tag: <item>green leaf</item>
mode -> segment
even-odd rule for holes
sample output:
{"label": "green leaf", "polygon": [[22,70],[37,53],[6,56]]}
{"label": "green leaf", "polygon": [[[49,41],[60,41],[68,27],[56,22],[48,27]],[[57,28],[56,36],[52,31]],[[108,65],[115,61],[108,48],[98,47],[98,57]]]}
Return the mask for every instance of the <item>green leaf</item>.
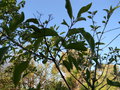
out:
{"label": "green leaf", "polygon": [[11,35],[9,34],[11,33],[7,25],[6,24],[2,24],[3,31],[4,29],[7,34],[7,35]]}
{"label": "green leaf", "polygon": [[85,51],[88,49],[84,46],[87,45],[83,42],[85,41],[79,41],[81,42],[71,43],[65,46],[66,49],[72,49]]}
{"label": "green leaf", "polygon": [[24,21],[25,17],[23,11],[19,17],[19,22],[18,20],[19,24]]}
{"label": "green leaf", "polygon": [[53,45],[58,47],[59,43],[59,42],[63,42],[64,38],[63,40],[63,37],[59,37],[61,36],[57,37],[54,37],[53,39],[54,43],[55,44]]}
{"label": "green leaf", "polygon": [[115,63],[114,68],[114,74],[117,75],[117,67]]}
{"label": "green leaf", "polygon": [[84,37],[88,43],[91,49],[92,53],[96,52],[94,51],[95,47],[95,44],[94,39],[91,35],[90,33],[86,32],[84,31],[85,30],[81,31],[81,33]]}
{"label": "green leaf", "polygon": [[88,43],[90,47],[92,52],[94,53],[95,45],[94,39],[91,35],[91,34],[85,31],[84,28],[73,28],[75,29],[70,29],[68,32],[67,36],[70,36],[74,34],[81,33]]}
{"label": "green leaf", "polygon": [[37,38],[47,36],[58,36],[58,34],[55,30],[48,28],[41,29],[35,26],[36,25],[32,25],[27,28],[31,28],[36,32],[33,32],[31,36],[34,38]]}
{"label": "green leaf", "polygon": [[40,31],[40,27],[39,29],[38,27],[34,25],[31,25],[26,28],[31,28],[32,29],[36,32]]}
{"label": "green leaf", "polygon": [[86,79],[89,80],[90,78],[90,72],[87,68],[86,70],[86,77],[87,75]]}
{"label": "green leaf", "polygon": [[[79,69],[77,60],[73,57],[70,55],[69,54],[68,59],[72,70],[73,66],[74,65],[77,70]],[[72,64],[73,64],[73,65],[72,66]]]}
{"label": "green leaf", "polygon": [[69,30],[67,35],[68,37],[75,34],[80,33],[83,29],[84,31],[84,28],[80,28],[78,29],[74,28]]}
{"label": "green leaf", "polygon": [[69,26],[65,20],[63,18],[63,22],[61,24],[65,25],[69,27]]}
{"label": "green leaf", "polygon": [[43,38],[41,36],[39,39],[38,37],[34,44],[34,51],[36,52],[37,51],[39,47],[41,42],[42,42]]}
{"label": "green leaf", "polygon": [[74,62],[73,59],[74,58],[70,55],[68,55],[68,58],[69,64],[71,68],[72,69],[73,69],[73,65],[72,62]]}
{"label": "green leaf", "polygon": [[71,0],[66,0],[66,4],[65,7],[67,10],[69,16],[72,20],[73,15],[72,14],[72,7],[70,1]]}
{"label": "green leaf", "polygon": [[0,8],[2,8],[8,5],[5,4],[7,3],[5,3],[1,1],[0,2]]}
{"label": "green leaf", "polygon": [[12,32],[16,30],[17,29],[19,24],[21,24],[24,20],[25,17],[23,12],[19,15],[15,16],[11,22],[10,23],[9,28]]}
{"label": "green leaf", "polygon": [[90,19],[92,19],[92,17],[90,16],[87,17]]}
{"label": "green leaf", "polygon": [[63,63],[63,64],[70,73],[70,71],[71,67],[69,63],[69,62],[64,60]]}
{"label": "green leaf", "polygon": [[120,82],[109,80],[107,77],[107,84],[111,86],[120,87]]}
{"label": "green leaf", "polygon": [[22,62],[16,65],[15,66],[13,73],[13,82],[16,88],[16,86],[17,86],[21,78],[21,76],[24,71],[24,69],[25,71],[29,64],[29,61],[25,61],[23,62]]}
{"label": "green leaf", "polygon": [[97,12],[98,11],[94,11],[93,14],[95,15]]}
{"label": "green leaf", "polygon": [[36,90],[40,90],[41,85],[40,81],[37,86]]}
{"label": "green leaf", "polygon": [[23,78],[29,74],[31,72],[27,72],[23,74],[22,77]]}
{"label": "green leaf", "polygon": [[0,49],[0,64],[4,63],[4,61],[2,60],[9,47],[3,47],[1,48]]}
{"label": "green leaf", "polygon": [[44,64],[46,64],[48,60],[49,59],[45,59],[41,62]]}
{"label": "green leaf", "polygon": [[38,20],[35,18],[29,18],[31,19],[27,19],[26,22],[31,22],[37,24],[39,24]]}
{"label": "green leaf", "polygon": [[101,42],[97,42],[94,44],[99,45],[105,45],[105,43]]}
{"label": "green leaf", "polygon": [[102,23],[106,23],[106,21],[102,21]]}
{"label": "green leaf", "polygon": [[78,17],[76,21],[84,21],[82,20],[86,21],[86,18],[82,17]]}
{"label": "green leaf", "polygon": [[89,5],[88,3],[88,5],[81,8],[78,13],[77,17],[78,19],[81,15],[81,14],[86,12],[91,8],[92,4],[91,2]]}

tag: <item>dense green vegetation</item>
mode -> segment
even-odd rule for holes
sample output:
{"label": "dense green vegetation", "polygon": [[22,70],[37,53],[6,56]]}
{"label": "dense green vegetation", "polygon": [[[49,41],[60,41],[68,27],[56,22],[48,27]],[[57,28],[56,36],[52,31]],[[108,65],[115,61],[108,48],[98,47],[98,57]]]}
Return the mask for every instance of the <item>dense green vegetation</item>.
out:
{"label": "dense green vegetation", "polygon": [[[88,11],[92,7],[92,3],[89,4],[80,8],[78,14],[76,15],[77,17],[74,16],[72,6],[70,0],[66,0],[65,7],[66,10],[70,19],[70,22],[66,22],[65,18],[61,24],[68,28],[65,32],[58,32],[59,28],[56,24],[48,27],[48,25],[53,18],[50,14],[48,19],[44,21],[41,20],[41,14],[38,19],[34,17],[26,20],[23,12],[18,11],[26,5],[24,0],[18,3],[16,0],[1,0],[0,3],[0,86],[1,90],[108,90],[119,89],[120,85],[120,74],[119,70],[120,50],[119,48],[108,47],[108,46],[113,40],[109,44],[105,44],[102,40],[104,33],[109,22],[111,17],[114,12],[119,6],[112,7],[111,5],[109,9],[103,9],[107,13],[101,21],[103,24],[103,26],[96,25],[94,18],[98,11]],[[91,27],[91,32],[85,30],[85,27],[74,27],[75,24],[81,22],[86,21],[87,19],[91,20],[90,29]],[[109,49],[108,53],[101,54],[101,51],[104,51],[103,45],[106,49],[107,46]],[[83,17],[83,13],[89,17]],[[120,34],[114,38],[115,40]]]}

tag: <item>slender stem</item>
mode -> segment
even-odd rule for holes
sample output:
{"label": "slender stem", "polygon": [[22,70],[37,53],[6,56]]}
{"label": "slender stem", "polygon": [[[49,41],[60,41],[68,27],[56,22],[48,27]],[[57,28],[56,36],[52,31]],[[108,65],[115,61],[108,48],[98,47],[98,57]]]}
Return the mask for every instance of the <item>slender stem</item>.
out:
{"label": "slender stem", "polygon": [[53,58],[53,61],[56,67],[60,74],[67,86],[69,90],[71,90],[70,86],[69,85],[61,71],[55,60]]}
{"label": "slender stem", "polygon": [[53,56],[49,48],[50,47],[47,42],[46,37],[44,37],[46,46],[47,46],[48,52],[49,52],[53,62],[54,62],[55,65],[60,74],[67,86],[69,90],[71,90],[71,89],[65,78],[62,73],[60,69],[58,63],[57,65],[56,60]]}
{"label": "slender stem", "polygon": [[102,49],[106,48],[108,46],[116,39],[120,36],[120,34],[119,34],[114,38],[104,47]]}
{"label": "slender stem", "polygon": [[79,80],[70,72],[69,72],[80,84],[87,90],[89,89]]}
{"label": "slender stem", "polygon": [[[18,46],[24,50],[27,51],[32,54],[38,57],[38,58],[42,58],[40,57],[45,58],[47,57],[43,54],[41,52],[40,55],[32,51],[27,49],[27,48],[24,47],[20,44],[8,36],[2,32],[0,32],[1,33],[5,36],[6,36],[7,39],[11,41]],[[47,59],[51,60],[53,59],[49,58]]]}

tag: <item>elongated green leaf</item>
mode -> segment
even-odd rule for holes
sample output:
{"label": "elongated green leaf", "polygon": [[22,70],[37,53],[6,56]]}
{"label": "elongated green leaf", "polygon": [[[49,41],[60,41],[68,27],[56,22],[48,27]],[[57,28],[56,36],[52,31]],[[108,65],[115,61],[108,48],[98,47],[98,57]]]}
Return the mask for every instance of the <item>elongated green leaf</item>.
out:
{"label": "elongated green leaf", "polygon": [[[68,56],[68,59],[70,64],[71,69],[73,68],[73,65],[75,66],[75,67],[78,71],[79,67],[78,66],[77,60],[75,58],[70,55]],[[72,64],[74,64],[72,65]]]}
{"label": "elongated green leaf", "polygon": [[10,33],[9,27],[5,24],[2,24],[3,31],[4,29],[8,36],[9,34],[10,36],[11,31]]}
{"label": "elongated green leaf", "polygon": [[84,13],[88,11],[92,5],[92,3],[88,4],[88,5],[81,8],[78,13],[77,18],[79,18],[80,17],[82,13]]}
{"label": "elongated green leaf", "polygon": [[84,37],[88,43],[91,49],[92,53],[94,53],[95,45],[94,39],[91,35],[90,33],[84,31],[84,30],[82,31],[81,32],[81,33]]}
{"label": "elongated green leaf", "polygon": [[105,43],[101,42],[97,42],[94,44],[99,45],[105,45]]}
{"label": "elongated green leaf", "polygon": [[63,64],[70,73],[70,71],[71,67],[68,61],[63,61]]}
{"label": "elongated green leaf", "polygon": [[39,24],[38,20],[35,18],[29,18],[31,19],[27,19],[26,22],[31,22],[37,24]]}
{"label": "elongated green leaf", "polygon": [[40,81],[37,86],[36,90],[40,90],[41,85]]}
{"label": "elongated green leaf", "polygon": [[84,28],[80,28],[78,29],[74,28],[69,30],[67,35],[68,37],[75,34],[80,33],[81,33],[82,30],[84,30]]}
{"label": "elongated green leaf", "polygon": [[86,78],[88,81],[90,78],[90,72],[87,68],[86,73],[87,77]]}
{"label": "elongated green leaf", "polygon": [[111,86],[120,87],[120,82],[109,80],[107,77],[107,84]]}
{"label": "elongated green leaf", "polygon": [[36,32],[39,32],[40,31],[40,27],[39,29],[38,27],[34,25],[31,25],[26,28],[31,28],[32,29]]}
{"label": "elongated green leaf", "polygon": [[72,70],[73,68],[73,63],[71,63],[75,61],[74,60],[71,55],[68,55],[68,58],[69,64],[71,68]]}
{"label": "elongated green leaf", "polygon": [[72,7],[70,1],[71,0],[66,0],[66,4],[65,7],[67,10],[69,16],[72,20],[73,15],[72,12]]}
{"label": "elongated green leaf", "polygon": [[86,21],[86,18],[82,17],[78,17],[76,21],[84,21],[82,20]]}
{"label": "elongated green leaf", "polygon": [[75,29],[71,29],[69,30],[67,35],[68,37],[75,34],[80,33],[81,33],[88,43],[90,47],[92,52],[94,53],[95,45],[94,39],[91,35],[91,34],[85,31],[84,28],[73,28]]}
{"label": "elongated green leaf", "polygon": [[25,17],[24,13],[22,12],[19,17],[19,21],[18,22],[19,24],[24,21]]}
{"label": "elongated green leaf", "polygon": [[63,42],[64,38],[63,40],[63,37],[57,36],[59,37],[55,37],[53,38],[54,42],[54,46],[57,46],[58,48],[59,42]]}
{"label": "elongated green leaf", "polygon": [[117,75],[117,65],[115,63],[114,68],[114,74]]}
{"label": "elongated green leaf", "polygon": [[47,36],[58,36],[58,33],[57,32],[53,30],[48,28],[40,29],[38,31],[38,28],[34,28],[34,31],[36,32],[32,33],[32,37],[35,38],[37,38]]}
{"label": "elongated green leaf", "polygon": [[65,20],[63,18],[63,22],[61,24],[65,25],[69,27],[69,26]]}
{"label": "elongated green leaf", "polygon": [[19,64],[15,65],[15,67],[13,73],[13,82],[15,86],[15,88],[18,84],[21,78],[21,76],[24,71],[24,69],[25,71],[29,64],[29,61],[24,61],[26,62],[23,62]]}
{"label": "elongated green leaf", "polygon": [[36,52],[38,50],[39,46],[43,39],[41,36],[39,39],[38,37],[34,44],[34,51]]}
{"label": "elongated green leaf", "polygon": [[81,42],[71,43],[65,46],[66,49],[72,49],[85,51],[88,49],[84,46],[86,45],[82,40]]}
{"label": "elongated green leaf", "polygon": [[9,47],[3,47],[1,48],[0,49],[0,64],[3,63],[5,62],[2,60],[2,59],[7,51]]}
{"label": "elongated green leaf", "polygon": [[19,15],[15,16],[11,22],[10,23],[9,28],[12,32],[16,30],[19,24],[21,24],[24,20],[25,17],[23,12]]}

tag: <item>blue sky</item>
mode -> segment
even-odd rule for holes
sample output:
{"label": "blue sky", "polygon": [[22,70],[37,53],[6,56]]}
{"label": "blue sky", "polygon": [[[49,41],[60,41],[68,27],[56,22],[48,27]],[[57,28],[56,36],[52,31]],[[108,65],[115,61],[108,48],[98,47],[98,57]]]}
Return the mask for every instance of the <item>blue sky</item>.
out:
{"label": "blue sky", "polygon": [[[64,19],[69,22],[69,18],[66,11],[65,6],[65,0],[26,0],[26,3],[25,8],[24,8],[21,10],[25,12],[26,19],[29,18],[31,18],[35,16],[33,15],[38,15],[37,12],[37,11],[42,14],[43,14],[43,18],[44,20],[47,19],[48,15],[51,14],[53,15],[54,19],[52,20],[50,25],[58,24],[57,25],[59,26],[63,19]],[[93,4],[90,10],[91,11],[98,10],[98,12],[95,18],[96,22],[97,20],[97,25],[104,25],[101,23],[103,19],[103,15],[105,15],[105,11],[104,13],[103,9],[108,8],[112,5],[113,6],[114,6],[120,1],[118,0],[71,0],[71,3],[73,8],[73,12],[76,17],[77,13],[81,7],[86,5],[92,2]],[[113,28],[120,27],[120,24],[118,24],[118,21],[120,21],[120,9],[117,9],[113,15],[110,21],[106,30],[113,29]],[[114,37],[120,33],[120,29],[113,31],[105,34],[104,37],[103,41],[105,41],[107,43],[111,41]],[[83,22],[76,24],[75,28],[76,27],[87,27],[85,28],[89,30],[87,30],[85,31],[91,31],[88,29],[91,29],[89,28],[88,28],[91,23],[89,19],[85,22]],[[120,47],[120,36],[110,45],[112,46],[116,46]],[[65,31],[66,28],[63,26],[61,26],[60,31]],[[82,15],[85,16],[89,14],[87,14]]]}

